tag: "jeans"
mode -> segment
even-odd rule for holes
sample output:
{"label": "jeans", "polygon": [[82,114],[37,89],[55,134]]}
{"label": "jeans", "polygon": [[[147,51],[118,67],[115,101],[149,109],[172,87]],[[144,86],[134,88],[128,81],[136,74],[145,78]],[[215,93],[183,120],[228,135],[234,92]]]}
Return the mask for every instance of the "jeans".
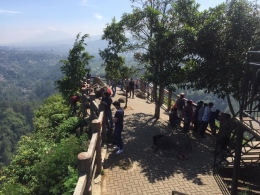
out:
{"label": "jeans", "polygon": [[112,97],[114,97],[116,93],[116,84],[113,84],[111,90],[112,88],[113,95],[112,93]]}
{"label": "jeans", "polygon": [[114,138],[116,142],[118,148],[119,147],[121,151],[123,148],[123,144],[121,136],[121,134],[123,130],[123,126],[115,126],[114,133]]}
{"label": "jeans", "polygon": [[214,122],[210,122],[210,127],[213,135],[216,135],[216,129],[215,120]]}
{"label": "jeans", "polygon": [[[107,109],[106,111],[105,109],[106,121],[106,125],[108,129],[113,128],[113,124],[112,113],[111,109]],[[109,123],[110,121],[110,125],[109,127]]]}
{"label": "jeans", "polygon": [[129,89],[130,95],[129,97],[131,97],[131,95],[133,99],[134,95],[134,89]]}
{"label": "jeans", "polygon": [[188,133],[189,131],[191,121],[191,117],[184,116],[184,125],[183,129],[185,133]]}
{"label": "jeans", "polygon": [[121,90],[122,91],[123,91],[124,85],[123,81],[121,84],[121,88],[120,86]]}
{"label": "jeans", "polygon": [[194,123],[193,132],[198,132],[199,124],[198,120],[196,119],[194,119]]}
{"label": "jeans", "polygon": [[182,118],[182,112],[184,111],[180,110],[177,110],[177,116],[180,118]]}
{"label": "jeans", "polygon": [[73,104],[72,107],[73,109],[72,114],[75,115],[76,113],[77,108],[77,104]]}
{"label": "jeans", "polygon": [[201,121],[200,134],[202,136],[204,136],[206,130],[208,125],[208,122],[205,121]]}

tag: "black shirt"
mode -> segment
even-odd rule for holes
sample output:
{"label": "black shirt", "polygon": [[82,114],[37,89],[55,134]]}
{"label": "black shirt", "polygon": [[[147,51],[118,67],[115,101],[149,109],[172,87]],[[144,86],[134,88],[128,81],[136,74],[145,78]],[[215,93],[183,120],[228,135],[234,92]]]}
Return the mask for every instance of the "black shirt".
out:
{"label": "black shirt", "polygon": [[123,122],[124,112],[122,108],[120,108],[116,111],[115,116],[116,119],[117,117],[117,122],[115,122],[115,126],[119,127],[123,127]]}
{"label": "black shirt", "polygon": [[134,89],[134,82],[132,81],[129,82],[129,87],[130,89]]}
{"label": "black shirt", "polygon": [[111,108],[112,100],[110,97],[106,98],[103,97],[101,101],[102,103],[102,101],[106,102],[105,109],[106,110],[110,109]]}

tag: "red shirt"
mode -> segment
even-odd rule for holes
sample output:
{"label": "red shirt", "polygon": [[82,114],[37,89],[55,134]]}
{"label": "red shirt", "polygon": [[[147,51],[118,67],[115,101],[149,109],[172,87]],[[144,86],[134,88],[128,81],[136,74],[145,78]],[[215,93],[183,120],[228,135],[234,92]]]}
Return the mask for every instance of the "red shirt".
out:
{"label": "red shirt", "polygon": [[72,96],[71,100],[71,104],[75,105],[80,99],[78,96]]}
{"label": "red shirt", "polygon": [[107,91],[110,96],[111,96],[112,92],[110,88],[108,88]]}

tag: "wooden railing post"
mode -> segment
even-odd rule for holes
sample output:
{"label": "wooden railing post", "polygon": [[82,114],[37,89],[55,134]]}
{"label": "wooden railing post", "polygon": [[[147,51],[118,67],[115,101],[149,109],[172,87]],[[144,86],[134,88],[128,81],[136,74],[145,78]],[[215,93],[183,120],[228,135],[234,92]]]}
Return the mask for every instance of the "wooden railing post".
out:
{"label": "wooden railing post", "polygon": [[88,154],[87,152],[81,152],[78,156],[78,176],[80,177],[86,175],[86,183],[84,185],[83,192],[78,192],[77,189],[75,190],[74,194],[80,194],[87,195],[91,195],[91,193],[89,193],[89,191],[91,183],[91,158]]}
{"label": "wooden railing post", "polygon": [[91,99],[90,108],[90,119],[91,121],[95,119],[96,117],[95,116],[95,112],[94,114],[95,110],[95,107],[93,103],[91,102],[95,100],[95,93],[90,93],[90,101]]}
{"label": "wooden railing post", "polygon": [[101,173],[101,165],[102,161],[101,152],[101,122],[97,119],[96,119],[92,121],[92,129],[93,133],[97,133],[98,134],[97,139],[96,146],[95,150],[96,148],[96,160],[95,158],[96,166],[97,166],[96,169],[96,173],[99,174]]}
{"label": "wooden railing post", "polygon": [[170,90],[168,93],[168,97],[167,108],[169,112],[171,110],[171,106],[172,102],[171,104],[172,100],[172,93]]}

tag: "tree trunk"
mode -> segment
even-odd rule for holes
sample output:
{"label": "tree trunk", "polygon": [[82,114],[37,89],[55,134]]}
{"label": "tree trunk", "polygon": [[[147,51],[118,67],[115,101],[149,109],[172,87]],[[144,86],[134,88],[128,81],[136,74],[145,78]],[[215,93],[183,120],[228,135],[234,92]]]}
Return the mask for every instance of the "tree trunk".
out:
{"label": "tree trunk", "polygon": [[231,102],[230,97],[227,93],[226,95],[229,108],[230,111],[234,118],[235,114],[236,115],[234,111],[233,106]]}
{"label": "tree trunk", "polygon": [[158,102],[157,89],[158,85],[156,84],[154,84],[153,89],[153,93],[155,105],[155,109],[154,116],[157,120],[159,116],[158,115]]}
{"label": "tree trunk", "polygon": [[128,95],[127,91],[128,93],[128,88],[126,88],[126,93],[125,91],[126,95],[126,100],[124,109],[125,108],[126,110],[127,107],[128,99]]}
{"label": "tree trunk", "polygon": [[[159,88],[159,92],[157,100],[155,103],[155,113],[154,117],[157,119],[161,118],[160,117],[160,108],[162,104],[162,100],[164,91],[164,87],[160,85]],[[156,96],[157,98],[157,93]]]}

